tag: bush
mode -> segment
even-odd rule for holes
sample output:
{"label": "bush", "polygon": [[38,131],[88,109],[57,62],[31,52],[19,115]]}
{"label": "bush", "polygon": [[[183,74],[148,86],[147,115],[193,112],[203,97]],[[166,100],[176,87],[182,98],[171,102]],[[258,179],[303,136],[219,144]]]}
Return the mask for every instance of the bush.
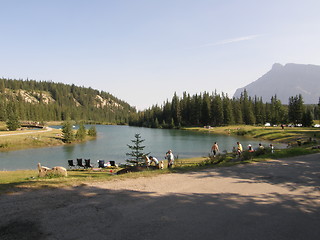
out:
{"label": "bush", "polygon": [[243,151],[241,155],[243,161],[244,160],[252,160],[255,155],[255,152]]}
{"label": "bush", "polygon": [[201,166],[216,165],[222,162],[227,159],[226,154],[220,155],[218,155],[214,157],[214,155],[211,155],[209,154],[207,159],[197,165]]}
{"label": "bush", "polygon": [[10,145],[7,143],[2,143],[1,145],[0,143],[0,148],[6,148]]}
{"label": "bush", "polygon": [[244,136],[244,135],[248,134],[248,131],[242,129],[238,129],[236,133],[236,134],[240,136]]}

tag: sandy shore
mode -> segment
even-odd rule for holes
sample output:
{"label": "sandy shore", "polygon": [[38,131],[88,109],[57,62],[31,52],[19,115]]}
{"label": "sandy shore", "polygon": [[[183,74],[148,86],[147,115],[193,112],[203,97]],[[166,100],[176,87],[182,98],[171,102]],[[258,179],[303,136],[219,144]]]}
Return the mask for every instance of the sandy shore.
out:
{"label": "sandy shore", "polygon": [[0,239],[145,239],[295,239],[320,239],[320,153],[307,156],[217,169],[210,169],[198,172],[162,175],[151,178],[130,179],[84,185],[52,190],[47,189],[4,195],[0,195]]}

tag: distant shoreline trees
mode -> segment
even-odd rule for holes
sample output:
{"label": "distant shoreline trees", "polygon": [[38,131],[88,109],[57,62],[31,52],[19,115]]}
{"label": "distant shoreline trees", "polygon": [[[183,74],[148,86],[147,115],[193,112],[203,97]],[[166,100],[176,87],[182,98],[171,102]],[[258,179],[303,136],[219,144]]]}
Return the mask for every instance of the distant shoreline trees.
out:
{"label": "distant shoreline trees", "polygon": [[114,97],[109,93],[88,88],[44,81],[24,80],[16,80],[0,78],[0,121],[8,122],[10,116],[21,120],[34,121],[64,121],[71,119],[80,122],[110,124],[128,124],[134,126],[139,126],[157,128],[179,128],[183,126],[219,126],[235,124],[261,125],[267,122],[273,124],[300,123],[304,126],[311,126],[313,119],[320,119],[320,97],[318,105],[305,105],[301,95],[290,97],[288,104],[282,104],[275,94],[268,102],[264,102],[260,96],[250,97],[245,90],[239,98],[229,98],[228,94],[213,92],[207,92],[191,95],[185,92],[181,98],[175,92],[171,101],[165,101],[162,106],[155,105],[146,110],[138,112],[127,103]]}
{"label": "distant shoreline trees", "polygon": [[302,96],[298,95],[289,99],[289,105],[283,105],[276,95],[271,98],[269,102],[264,103],[261,97],[249,97],[245,89],[239,98],[229,98],[227,94],[218,94],[215,92],[211,94],[207,92],[191,96],[185,92],[181,98],[174,94],[171,102],[167,101],[161,106],[156,105],[144,111],[139,112],[136,114],[132,114],[129,120],[129,125],[156,128],[178,128],[181,126],[219,126],[236,124],[257,125],[262,125],[267,122],[273,125],[293,123],[296,124],[300,123],[304,126],[311,126],[314,119],[319,118],[320,98],[318,105],[304,105]]}

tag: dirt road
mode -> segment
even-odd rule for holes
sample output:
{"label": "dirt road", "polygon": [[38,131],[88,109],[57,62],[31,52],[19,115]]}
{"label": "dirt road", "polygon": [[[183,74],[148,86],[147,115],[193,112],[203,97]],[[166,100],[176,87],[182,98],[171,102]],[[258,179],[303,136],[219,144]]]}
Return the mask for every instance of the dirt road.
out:
{"label": "dirt road", "polygon": [[320,153],[307,156],[225,168],[215,169],[179,174],[171,174],[148,178],[132,179],[79,186],[55,190],[38,190],[0,196],[0,239],[88,239],[92,240],[99,239],[184,239],[260,239],[264,240],[279,239],[320,239]]}

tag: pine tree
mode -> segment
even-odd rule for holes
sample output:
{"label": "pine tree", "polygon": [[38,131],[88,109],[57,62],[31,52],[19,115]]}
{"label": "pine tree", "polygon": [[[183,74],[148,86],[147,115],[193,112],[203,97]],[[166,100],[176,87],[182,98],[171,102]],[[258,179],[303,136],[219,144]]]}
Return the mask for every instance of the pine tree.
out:
{"label": "pine tree", "polygon": [[97,135],[97,131],[95,126],[91,126],[88,131],[88,135],[92,137],[96,137]]}
{"label": "pine tree", "polygon": [[69,121],[65,121],[62,127],[63,138],[66,143],[72,143],[70,142],[74,141],[74,135],[71,122]]}
{"label": "pine tree", "polygon": [[307,111],[303,113],[302,122],[301,122],[304,127],[311,127],[313,124],[313,119],[312,114],[309,108]]}
{"label": "pine tree", "polygon": [[175,126],[177,126],[181,125],[181,116],[180,101],[175,91],[173,98],[172,99],[171,109],[171,113],[173,117]]}
{"label": "pine tree", "polygon": [[132,145],[127,144],[127,145],[131,151],[130,153],[126,153],[127,156],[131,156],[129,157],[131,158],[126,161],[129,163],[137,166],[143,164],[145,161],[144,156],[148,155],[150,153],[143,153],[143,149],[146,147],[141,145],[145,140],[141,138],[140,134],[135,134],[135,139],[130,141],[134,144]]}
{"label": "pine tree", "polygon": [[299,94],[294,97],[290,97],[289,100],[288,113],[289,121],[295,124],[301,123],[304,111],[303,99],[301,94]]}
{"label": "pine tree", "polygon": [[211,122],[212,122],[214,126],[220,126],[222,125],[224,121],[223,110],[223,105],[221,97],[219,94],[215,93],[215,94],[212,99],[211,107],[211,111],[210,115],[212,119]]}
{"label": "pine tree", "polygon": [[7,128],[10,130],[8,131],[13,131],[17,130],[21,126],[17,115],[15,113],[11,113],[9,116],[7,123]]}
{"label": "pine tree", "polygon": [[248,97],[248,94],[246,90],[245,89],[243,93],[241,96],[240,101],[242,106],[243,118],[244,123],[248,125],[255,124],[255,116],[254,116],[251,98]]}
{"label": "pine tree", "polygon": [[232,107],[229,97],[228,99],[228,95],[224,96],[223,97],[223,106],[224,124],[226,125],[230,125],[234,123],[234,117],[232,111]]}
{"label": "pine tree", "polygon": [[79,126],[79,128],[76,133],[75,138],[80,141],[82,141],[85,139],[87,132],[86,134],[86,129],[84,125],[83,124],[82,122]]}
{"label": "pine tree", "polygon": [[201,123],[204,125],[209,125],[210,119],[210,99],[209,94],[205,92],[203,95],[202,105],[201,114]]}

